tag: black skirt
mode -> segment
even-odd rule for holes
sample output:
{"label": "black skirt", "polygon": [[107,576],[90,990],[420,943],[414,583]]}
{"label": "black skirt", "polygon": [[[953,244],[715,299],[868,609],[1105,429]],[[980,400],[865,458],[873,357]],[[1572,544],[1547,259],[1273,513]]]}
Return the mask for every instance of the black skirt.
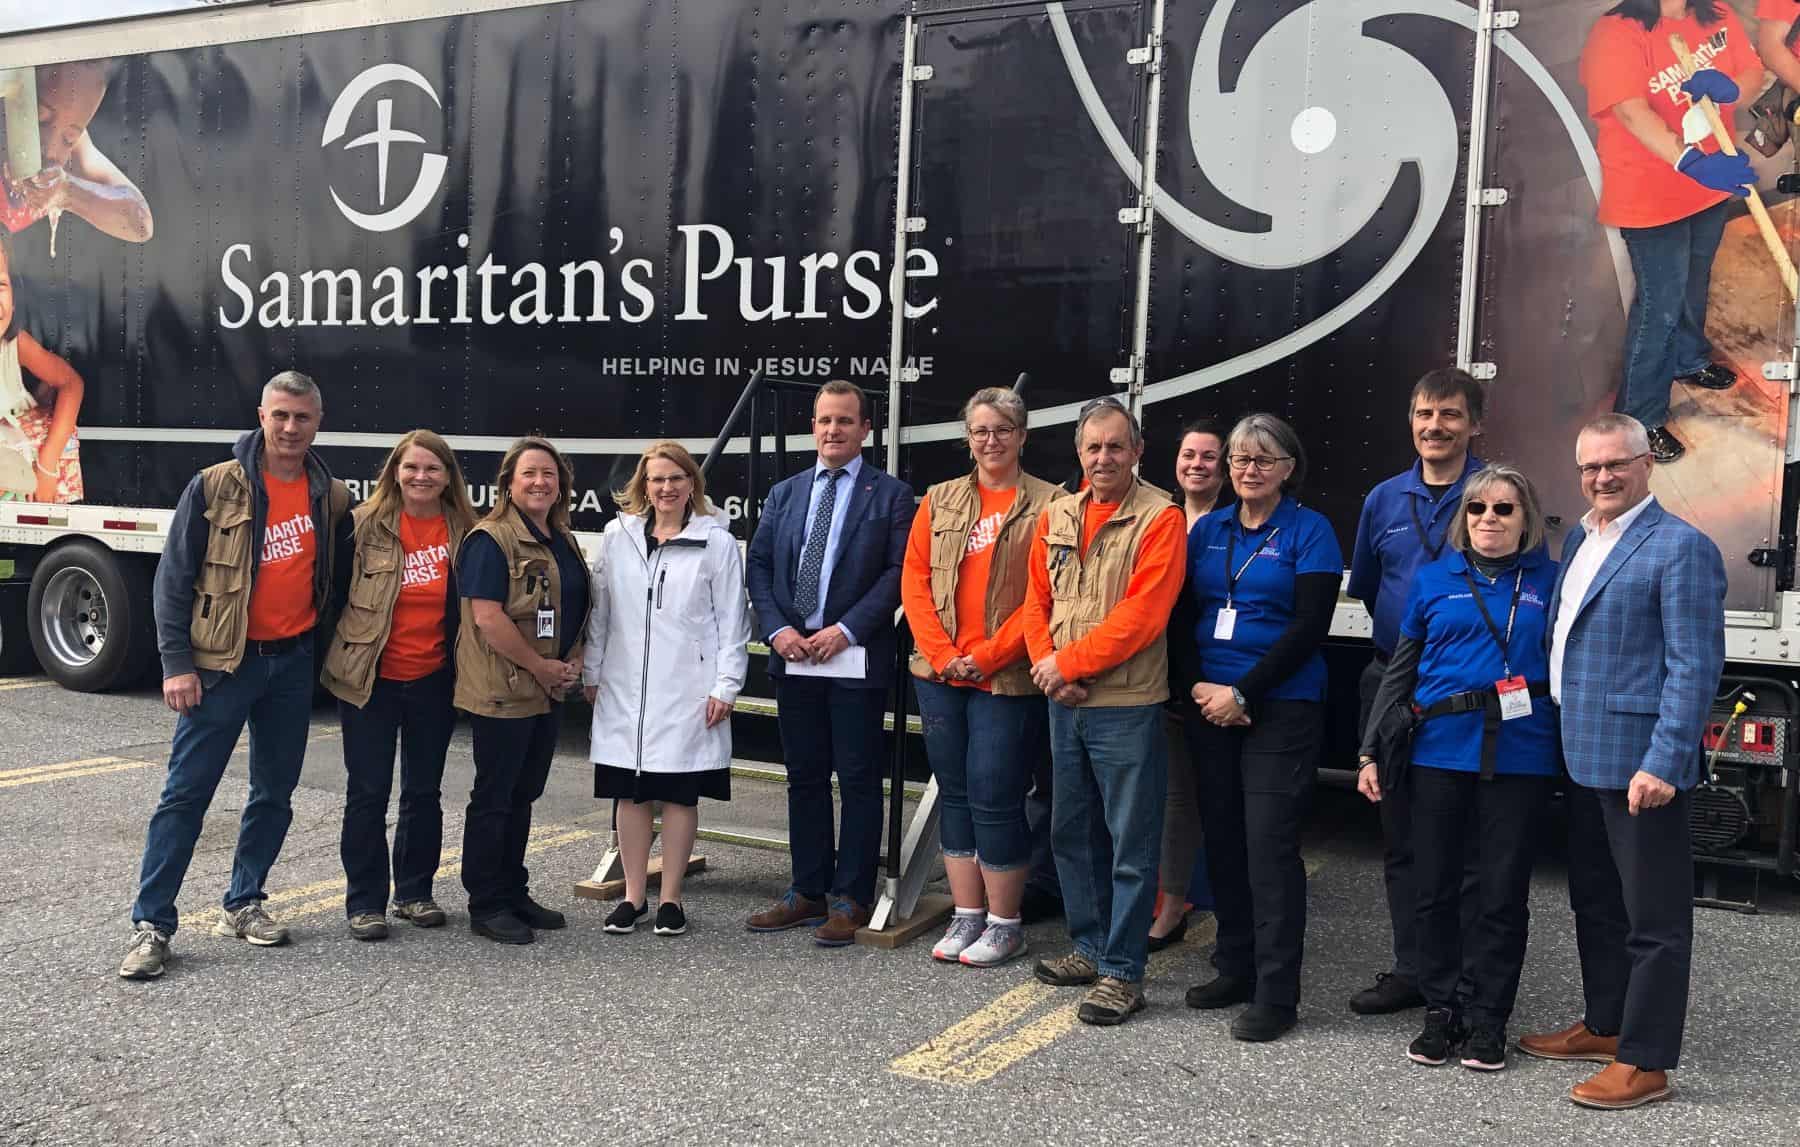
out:
{"label": "black skirt", "polygon": [[637,772],[633,769],[595,764],[594,795],[598,798],[610,798],[639,802],[658,801],[692,807],[703,797],[721,801],[731,800],[729,768],[677,773]]}

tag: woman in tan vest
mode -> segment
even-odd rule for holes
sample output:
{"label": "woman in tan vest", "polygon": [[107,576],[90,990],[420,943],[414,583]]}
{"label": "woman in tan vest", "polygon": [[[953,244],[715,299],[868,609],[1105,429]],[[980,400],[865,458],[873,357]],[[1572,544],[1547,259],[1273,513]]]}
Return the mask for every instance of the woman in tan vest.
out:
{"label": "woman in tan vest", "polygon": [[515,442],[503,459],[496,482],[498,496],[493,510],[471,530],[458,555],[457,574],[462,603],[456,660],[456,707],[471,713],[475,773],[464,829],[463,883],[468,892],[472,931],[500,943],[532,943],[536,930],[565,928],[564,914],[541,906],[529,895],[524,857],[534,802],[544,791],[558,734],[561,701],[580,683],[583,637],[592,600],[587,569],[570,528],[569,500],[573,469],[549,440],[529,436]]}
{"label": "woman in tan vest", "polygon": [[930,488],[912,523],[902,578],[902,599],[916,645],[912,663],[927,749],[943,802],[942,837],[946,868],[956,906],[950,928],[932,951],[933,958],[976,966],[996,966],[1026,951],[1019,911],[1032,851],[1023,803],[1031,779],[1027,747],[1042,743],[1045,702],[1030,677],[1019,610],[1028,583],[1027,563],[1034,524],[1059,489],[1022,471],[1019,456],[1026,437],[1027,409],[1010,388],[978,390],[963,409],[974,472]]}
{"label": "woman in tan vest", "polygon": [[395,916],[421,927],[440,927],[447,917],[431,896],[442,845],[441,780],[455,718],[451,658],[456,642],[458,606],[452,573],[456,550],[475,521],[466,482],[453,451],[440,435],[423,428],[402,436],[383,466],[370,499],[355,511],[353,565],[348,599],[324,658],[323,683],[338,699],[347,779],[341,854],[347,880],[346,907],[351,935],[362,941],[386,938],[390,872],[385,817],[393,781],[396,741],[401,748],[401,794],[392,852],[392,889]]}

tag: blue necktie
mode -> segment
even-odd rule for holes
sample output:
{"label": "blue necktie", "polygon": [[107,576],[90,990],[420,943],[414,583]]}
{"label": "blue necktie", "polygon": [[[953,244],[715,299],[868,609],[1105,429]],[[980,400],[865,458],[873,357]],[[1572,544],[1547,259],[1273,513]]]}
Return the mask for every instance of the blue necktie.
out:
{"label": "blue necktie", "polygon": [[812,520],[811,529],[802,553],[795,585],[795,608],[803,620],[811,615],[818,606],[823,564],[834,510],[836,481],[844,472],[841,468],[820,471],[819,477],[828,481],[819,498]]}

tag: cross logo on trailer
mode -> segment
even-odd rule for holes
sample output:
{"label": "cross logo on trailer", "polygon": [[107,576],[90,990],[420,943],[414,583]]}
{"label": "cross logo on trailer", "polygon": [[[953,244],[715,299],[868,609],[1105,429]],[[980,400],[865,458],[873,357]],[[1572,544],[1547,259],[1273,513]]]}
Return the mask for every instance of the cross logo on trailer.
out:
{"label": "cross logo on trailer", "polygon": [[[377,200],[383,210],[372,215],[349,206],[334,188],[330,189],[333,201],[345,218],[359,227],[372,232],[388,232],[403,226],[420,216],[440,188],[447,168],[447,156],[434,152],[425,152],[416,184],[400,203],[388,210],[388,167],[391,147],[396,143],[424,145],[426,140],[418,134],[392,127],[393,100],[384,98],[376,102],[376,128],[343,144],[346,150],[374,146],[377,159]],[[389,82],[407,83],[425,92],[438,107],[442,103],[431,84],[417,71],[402,64],[384,63],[364,70],[347,85],[330,109],[320,146],[329,147],[345,135],[350,117],[370,91]]]}

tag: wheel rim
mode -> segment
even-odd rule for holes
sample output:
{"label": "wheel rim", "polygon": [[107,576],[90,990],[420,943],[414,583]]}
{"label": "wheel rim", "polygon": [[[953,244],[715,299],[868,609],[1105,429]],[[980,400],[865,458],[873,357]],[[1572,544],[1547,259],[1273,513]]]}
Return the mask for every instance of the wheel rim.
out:
{"label": "wheel rim", "polygon": [[72,668],[85,667],[94,661],[104,649],[108,630],[108,611],[104,593],[96,578],[84,569],[72,567],[55,572],[46,584],[40,607],[40,629],[50,654],[59,663]]}

